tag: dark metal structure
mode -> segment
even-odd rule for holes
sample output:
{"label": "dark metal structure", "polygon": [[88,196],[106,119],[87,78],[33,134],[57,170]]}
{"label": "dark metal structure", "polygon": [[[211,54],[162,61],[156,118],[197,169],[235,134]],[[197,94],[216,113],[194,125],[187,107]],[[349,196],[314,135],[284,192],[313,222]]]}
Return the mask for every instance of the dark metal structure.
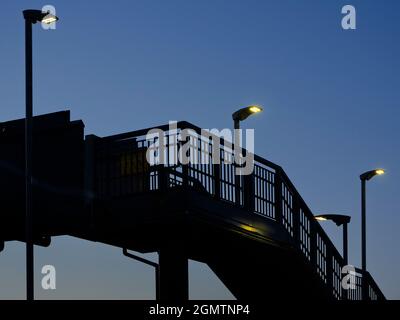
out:
{"label": "dark metal structure", "polygon": [[[84,239],[100,242],[143,253],[159,252],[159,264],[154,263],[159,279],[159,296],[161,300],[188,300],[188,258],[207,263],[237,299],[339,299],[362,300],[362,276],[367,284],[367,300],[384,299],[384,295],[368,272],[363,275],[356,268],[355,289],[343,290],[341,285],[344,260],[314,217],[311,211],[281,167],[254,154],[254,170],[251,175],[235,177],[232,159],[234,153],[233,146],[219,137],[201,135],[201,129],[187,122],[178,122],[175,129],[166,125],[107,137],[87,136],[83,145],[81,138],[83,123],[66,121],[64,129],[74,133],[63,144],[55,138],[54,143],[65,147],[57,156],[66,158],[60,161],[69,166],[65,175],[57,177],[57,183],[64,185],[63,178],[70,182],[70,187],[78,192],[64,195],[53,203],[57,211],[35,205],[35,217],[45,214],[57,216],[57,223],[48,220],[46,224],[39,224],[35,229],[37,237],[66,234]],[[165,164],[150,164],[146,159],[147,149],[163,140]],[[9,219],[8,231],[1,229],[0,236],[3,240],[22,239],[16,235],[21,225]],[[66,117],[65,113],[46,116],[48,125]],[[184,165],[178,159],[184,151],[192,160]],[[159,138],[146,136],[150,129],[159,129]],[[176,138],[185,129],[191,129],[183,142]],[[0,175],[7,174],[10,168],[1,161]],[[1,155],[9,140],[0,136]],[[33,159],[42,159],[53,151],[49,148]],[[74,209],[63,207],[67,203],[73,205]],[[55,181],[46,181],[47,187]],[[10,126],[2,123],[0,128]],[[45,192],[55,191],[53,187]],[[48,171],[43,168],[42,175]]]}
{"label": "dark metal structure", "polygon": [[330,220],[334,222],[338,226],[343,226],[343,254],[344,264],[347,265],[348,263],[348,224],[350,223],[351,217],[346,215],[338,214],[322,214],[314,216],[316,217],[314,218],[319,221]]}
{"label": "dark metal structure", "polygon": [[39,10],[24,10],[23,14],[25,21],[25,69],[26,73],[25,78],[26,99],[25,126],[25,189],[25,202],[26,206],[25,210],[26,248],[26,293],[28,301],[34,299],[34,255],[33,232],[32,188],[32,128],[33,106],[33,95],[32,48],[32,25],[38,22],[50,23],[58,20],[57,17]]}

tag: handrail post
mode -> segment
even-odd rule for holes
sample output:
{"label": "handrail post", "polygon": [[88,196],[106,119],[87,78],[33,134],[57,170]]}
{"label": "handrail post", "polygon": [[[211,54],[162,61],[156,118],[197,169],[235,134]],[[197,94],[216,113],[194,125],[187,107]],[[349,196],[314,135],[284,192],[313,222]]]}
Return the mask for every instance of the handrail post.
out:
{"label": "handrail post", "polygon": [[371,300],[370,294],[369,293],[369,289],[370,285],[369,284],[370,282],[369,277],[369,273],[367,272],[363,273],[362,274],[362,299],[363,301],[367,301]]}
{"label": "handrail post", "polygon": [[340,265],[340,283],[342,295],[341,296],[341,300],[347,301],[345,300],[350,300],[349,297],[349,290],[344,288],[343,284],[342,286],[343,275],[342,271],[343,269],[343,265]]}
{"label": "handrail post", "polygon": [[182,168],[182,184],[184,188],[187,188],[189,185],[188,181],[189,179],[189,169],[187,164],[181,164]]}
{"label": "handrail post", "polygon": [[244,208],[252,213],[254,212],[254,173],[250,173],[252,174],[246,175],[244,177],[244,186],[243,190],[244,198]]}
{"label": "handrail post", "polygon": [[328,243],[326,243],[326,273],[327,287],[331,295],[333,295],[333,257],[331,248],[328,245]]}
{"label": "handrail post", "polygon": [[214,196],[216,199],[220,199],[220,179],[221,174],[220,169],[221,169],[220,164],[213,164],[213,168],[214,184]]}
{"label": "handrail post", "polygon": [[241,175],[237,174],[237,169],[238,165],[235,163],[233,164],[234,176],[234,180],[235,200],[235,204],[238,206],[240,206],[240,185]]}
{"label": "handrail post", "polygon": [[293,210],[292,214],[293,220],[293,236],[295,243],[298,247],[298,249],[302,250],[301,249],[301,245],[300,240],[301,242],[300,235],[300,204],[295,194],[293,194]]}
{"label": "handrail post", "polygon": [[282,182],[281,171],[280,169],[276,169],[274,176],[274,181],[275,209],[275,220],[280,224],[284,223],[283,222],[282,217],[283,217],[282,206]]}
{"label": "handrail post", "polygon": [[[182,168],[182,186],[186,189],[189,185],[189,164],[187,163],[180,163],[178,160],[177,162]],[[182,146],[189,142],[189,138],[188,135],[185,139],[180,141],[179,144],[181,152],[183,152]],[[188,155],[183,155],[182,153],[182,159],[186,157],[186,156],[190,157],[190,154]],[[188,151],[189,153],[191,152],[190,148]],[[179,160],[179,155],[178,158]]]}
{"label": "handrail post", "polygon": [[314,220],[310,220],[310,262],[312,266],[313,270],[317,271],[317,233],[316,228],[317,222]]}
{"label": "handrail post", "polygon": [[[224,147],[223,143],[222,142],[220,147],[218,144],[218,163],[213,163],[213,167],[214,187],[214,196],[218,201],[220,198],[221,178],[221,161],[222,163],[221,151],[221,149],[223,153]],[[214,140],[213,142],[211,139],[212,143],[214,144]],[[213,148],[214,148],[214,145],[213,144]]]}
{"label": "handrail post", "polygon": [[159,190],[164,191],[166,191],[168,188],[168,171],[166,167],[162,164],[161,165],[157,165],[157,169],[159,178]]}

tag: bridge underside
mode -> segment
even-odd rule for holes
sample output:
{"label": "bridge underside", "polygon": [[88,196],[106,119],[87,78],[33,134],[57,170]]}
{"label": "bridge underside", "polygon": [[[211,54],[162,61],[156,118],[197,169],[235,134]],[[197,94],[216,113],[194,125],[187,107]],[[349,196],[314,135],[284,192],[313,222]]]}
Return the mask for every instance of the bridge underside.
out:
{"label": "bridge underside", "polygon": [[331,299],[318,276],[309,266],[305,258],[292,247],[291,240],[286,231],[274,221],[258,215],[253,215],[230,204],[215,200],[209,194],[201,194],[189,189],[175,188],[162,193],[155,191],[107,201],[95,202],[91,214],[93,220],[90,230],[71,234],[75,236],[141,252],[159,252],[161,274],[163,274],[163,257],[171,256],[164,265],[172,264],[174,270],[168,274],[176,279],[160,281],[171,285],[161,286],[161,291],[170,300],[187,298],[187,288],[178,288],[187,285],[187,260],[191,259],[205,263],[211,268],[236,298],[248,300],[281,299]]}

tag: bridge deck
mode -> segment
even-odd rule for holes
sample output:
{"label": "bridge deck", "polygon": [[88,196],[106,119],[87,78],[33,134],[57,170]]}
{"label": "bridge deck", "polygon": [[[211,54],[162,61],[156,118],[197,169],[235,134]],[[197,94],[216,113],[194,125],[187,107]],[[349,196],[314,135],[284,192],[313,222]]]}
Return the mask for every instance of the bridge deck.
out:
{"label": "bridge deck", "polygon": [[[361,280],[366,281],[369,299],[384,299],[384,296],[369,273],[362,275],[357,268],[356,289],[346,292],[341,286],[343,258],[314,217],[311,211],[281,167],[256,155],[253,161],[254,169],[251,175],[234,175],[238,165],[233,164],[234,148],[230,143],[214,135],[204,136],[202,130],[187,122],[178,122],[175,127],[161,126],[102,138],[92,135],[83,138],[83,122],[70,120],[68,111],[34,118],[34,231],[36,244],[49,245],[47,239],[52,236],[66,234],[143,252],[158,251],[165,270],[174,274],[174,262],[181,266],[182,275],[188,258],[206,262],[237,298],[256,298],[254,287],[259,284],[269,289],[264,296],[273,297],[281,295],[296,297],[348,299],[361,299]],[[24,240],[24,224],[23,119],[0,124],[0,165],[2,205],[0,231],[0,241]],[[185,165],[177,159],[185,152],[192,161]],[[154,161],[149,163],[145,157],[150,147],[154,152]],[[185,129],[185,139],[176,139]],[[160,152],[155,146],[165,146]],[[152,128],[153,136],[147,135]],[[182,277],[183,288],[186,280]],[[238,150],[245,155],[246,150]],[[157,163],[162,158],[164,163]]]}

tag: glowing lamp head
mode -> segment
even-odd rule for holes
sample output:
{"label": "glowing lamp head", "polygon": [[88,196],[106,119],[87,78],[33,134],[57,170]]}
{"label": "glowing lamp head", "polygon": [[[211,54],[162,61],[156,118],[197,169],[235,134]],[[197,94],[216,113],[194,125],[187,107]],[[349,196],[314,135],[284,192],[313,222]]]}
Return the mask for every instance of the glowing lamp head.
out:
{"label": "glowing lamp head", "polygon": [[385,174],[385,170],[380,168],[374,170],[368,171],[360,175],[360,179],[364,181],[367,181],[371,179],[372,178],[377,175],[381,175]]}
{"label": "glowing lamp head", "polygon": [[49,24],[56,22],[58,19],[58,17],[49,13],[46,16],[45,15],[41,21],[42,23]]}
{"label": "glowing lamp head", "polygon": [[330,220],[337,224],[338,226],[349,223],[351,219],[351,217],[347,215],[337,214],[320,214],[322,215],[318,215],[314,216],[315,220],[320,221],[325,221]]}
{"label": "glowing lamp head", "polygon": [[31,23],[34,24],[38,22],[42,22],[46,24],[50,24],[55,22],[60,19],[59,18],[49,12],[44,12],[40,10],[36,10],[31,9],[27,10],[24,10],[23,13],[24,18]]}
{"label": "glowing lamp head", "polygon": [[232,116],[233,120],[238,121],[242,121],[246,119],[251,115],[262,112],[263,110],[264,109],[260,106],[256,105],[250,105],[250,106],[240,109],[232,114]]}
{"label": "glowing lamp head", "polygon": [[263,109],[258,106],[249,106],[249,111],[253,113],[258,113],[262,111],[262,110]]}

